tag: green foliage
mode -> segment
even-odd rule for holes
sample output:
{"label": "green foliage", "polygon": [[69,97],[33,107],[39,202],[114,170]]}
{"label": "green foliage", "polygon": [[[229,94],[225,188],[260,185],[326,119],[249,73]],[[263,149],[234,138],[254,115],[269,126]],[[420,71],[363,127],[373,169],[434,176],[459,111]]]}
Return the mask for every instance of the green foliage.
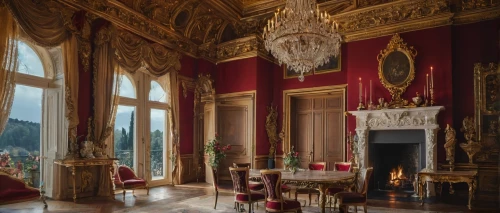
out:
{"label": "green foliage", "polygon": [[4,149],[8,146],[17,147],[21,147],[31,152],[40,150],[40,124],[32,122],[9,118],[9,120],[4,131],[0,136],[0,149]]}
{"label": "green foliage", "polygon": [[285,158],[284,159],[283,158],[285,167],[290,168],[298,168],[300,164],[300,159],[298,155],[299,153],[294,151],[294,146],[292,146],[292,148],[290,152],[286,154]]}
{"label": "green foliage", "polygon": [[210,140],[204,148],[205,153],[209,155],[209,162],[208,160],[209,165],[213,168],[218,168],[219,165],[222,159],[226,157],[225,151],[226,151],[231,149],[231,145],[221,146],[220,142],[218,141],[222,138],[221,137],[220,138],[216,132],[215,137],[215,139]]}

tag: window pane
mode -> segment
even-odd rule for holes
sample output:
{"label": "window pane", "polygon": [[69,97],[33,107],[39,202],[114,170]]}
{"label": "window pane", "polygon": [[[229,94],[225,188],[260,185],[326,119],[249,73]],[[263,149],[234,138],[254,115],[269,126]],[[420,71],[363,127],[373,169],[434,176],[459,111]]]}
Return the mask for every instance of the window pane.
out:
{"label": "window pane", "polygon": [[41,61],[39,57],[32,48],[25,43],[20,41],[19,40],[18,47],[18,62],[19,60],[18,68],[18,72],[20,73],[32,75],[41,77],[45,77],[43,66]]}
{"label": "window pane", "polygon": [[150,140],[151,146],[151,170],[153,179],[160,179],[164,178],[164,173],[166,165],[166,162],[164,158],[165,154],[165,146],[166,142],[165,137],[165,131],[166,111],[157,109],[151,109],[151,131],[150,135],[151,141]]}
{"label": "window pane", "polygon": [[131,106],[127,106],[119,105],[118,108],[115,122],[114,133],[114,147],[115,157],[119,158],[120,164],[125,165],[133,169],[135,164],[135,129],[135,107]]}
{"label": "window pane", "polygon": [[151,81],[151,87],[149,95],[149,99],[150,101],[154,101],[166,103],[166,94],[164,90],[159,83],[155,81]]}
{"label": "window pane", "polygon": [[40,169],[40,133],[41,109],[43,89],[21,85],[17,85],[11,112],[8,122],[4,131],[0,136],[0,155],[5,158],[9,152],[10,162],[1,162],[0,167],[10,166],[15,167],[22,171],[19,175],[23,175],[34,187],[39,187],[40,179],[39,175]]}
{"label": "window pane", "polygon": [[122,80],[120,87],[120,91],[119,92],[121,97],[136,98],[135,89],[135,88],[127,75],[123,75]]}

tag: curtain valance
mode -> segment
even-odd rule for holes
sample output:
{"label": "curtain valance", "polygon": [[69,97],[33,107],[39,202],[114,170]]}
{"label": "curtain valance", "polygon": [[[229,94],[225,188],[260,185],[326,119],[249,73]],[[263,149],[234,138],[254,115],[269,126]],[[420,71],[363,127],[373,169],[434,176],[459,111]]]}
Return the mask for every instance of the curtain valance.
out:
{"label": "curtain valance", "polygon": [[41,46],[50,47],[58,46],[66,40],[70,34],[64,26],[64,21],[61,17],[61,13],[55,13],[49,10],[42,0],[40,2],[29,0],[14,0],[12,1],[4,1],[22,30],[36,43]]}
{"label": "curtain valance", "polygon": [[169,50],[163,46],[157,43],[150,43],[143,39],[124,30],[120,30],[116,29],[115,36],[113,39],[113,46],[115,49],[116,62],[125,70],[130,73],[135,73],[138,69],[142,67],[146,68],[149,72],[151,74],[158,77],[164,75],[172,70],[177,71],[181,69],[180,58],[180,54],[174,51]]}

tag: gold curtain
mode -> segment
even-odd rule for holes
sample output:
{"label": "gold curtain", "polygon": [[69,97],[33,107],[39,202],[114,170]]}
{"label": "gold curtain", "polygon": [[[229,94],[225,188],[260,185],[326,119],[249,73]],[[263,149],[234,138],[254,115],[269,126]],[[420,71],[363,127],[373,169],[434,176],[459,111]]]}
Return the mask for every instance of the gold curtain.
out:
{"label": "gold curtain", "polygon": [[179,94],[178,73],[176,71],[170,72],[170,76],[169,81],[166,81],[169,85],[170,109],[169,116],[173,145],[172,149],[174,149],[172,153],[176,159],[175,165],[174,165],[174,170],[172,171],[173,179],[174,184],[180,184],[179,180],[179,176],[182,171],[182,166],[180,156],[179,120]]}
{"label": "gold curtain", "polygon": [[2,133],[6,126],[12,105],[15,91],[15,74],[17,70],[18,61],[17,60],[17,44],[18,28],[11,14],[7,9],[8,8],[0,6],[0,25],[2,28],[0,31],[0,102],[0,134]]}
{"label": "gold curtain", "polygon": [[65,86],[66,118],[68,119],[69,124],[70,136],[76,137],[76,128],[79,122],[78,111],[78,87],[79,83],[78,60],[78,48],[76,36],[70,35],[68,39],[64,41],[62,47],[62,51],[64,59],[63,61]]}
{"label": "gold curtain", "polygon": [[20,0],[12,1],[3,1],[23,31],[21,32],[27,39],[40,46],[49,47],[62,46],[63,55],[64,59],[63,63],[64,71],[65,89],[66,117],[69,122],[69,132],[71,137],[76,137],[76,127],[79,123],[78,112],[78,93],[79,83],[78,60],[78,45],[76,35],[72,35],[68,30],[60,13],[55,13],[49,10],[45,1]]}
{"label": "gold curtain", "polygon": [[69,34],[64,25],[64,22],[59,13],[52,12],[44,5],[45,1],[19,0],[7,0],[5,2],[23,31],[36,43],[41,46],[51,47],[58,46],[66,40]]}
{"label": "gold curtain", "polygon": [[130,73],[135,73],[139,68],[144,67],[153,75],[159,77],[164,75],[173,70],[176,71],[180,70],[181,66],[180,61],[180,54],[176,52],[172,51],[157,43],[150,44],[145,40],[126,31],[122,30],[117,30],[113,42],[113,46],[116,50],[116,55],[115,55],[117,63],[125,70]]}
{"label": "gold curtain", "polygon": [[[94,87],[94,138],[95,143],[103,152],[107,146],[108,138],[113,130],[119,98],[120,79],[119,81],[120,74],[114,61],[114,53],[110,42],[110,32],[107,27],[99,31],[95,41],[96,47],[94,54],[94,77],[93,81]],[[107,172],[105,167],[102,167],[98,193],[99,196],[108,196],[109,194],[110,181],[109,172]]]}

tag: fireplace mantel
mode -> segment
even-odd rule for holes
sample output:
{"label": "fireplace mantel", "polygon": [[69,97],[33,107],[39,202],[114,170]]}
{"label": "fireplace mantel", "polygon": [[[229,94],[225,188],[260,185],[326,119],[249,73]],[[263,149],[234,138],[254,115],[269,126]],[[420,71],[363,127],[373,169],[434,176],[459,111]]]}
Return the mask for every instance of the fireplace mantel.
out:
{"label": "fireplace mantel", "polygon": [[436,145],[437,139],[437,133],[439,129],[439,125],[437,122],[437,116],[439,112],[445,109],[443,106],[433,106],[429,107],[404,108],[394,109],[371,110],[353,111],[349,111],[349,113],[356,117],[356,130],[358,137],[358,163],[360,168],[364,168],[368,167],[368,131],[389,130],[425,130],[426,158],[426,162],[424,171],[435,171],[437,168],[437,149]]}

